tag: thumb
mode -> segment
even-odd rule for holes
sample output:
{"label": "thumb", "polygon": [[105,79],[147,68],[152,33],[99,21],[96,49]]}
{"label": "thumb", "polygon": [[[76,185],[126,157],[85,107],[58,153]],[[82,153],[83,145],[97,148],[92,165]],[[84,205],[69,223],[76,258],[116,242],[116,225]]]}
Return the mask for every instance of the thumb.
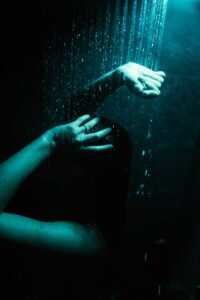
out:
{"label": "thumb", "polygon": [[135,77],[133,81],[133,79],[129,80],[126,81],[126,85],[132,93],[141,93],[143,91],[144,87],[143,84],[137,79]]}
{"label": "thumb", "polygon": [[143,91],[145,87],[144,86],[141,81],[140,81],[137,79],[136,78],[134,85],[134,90],[138,92],[139,93]]}

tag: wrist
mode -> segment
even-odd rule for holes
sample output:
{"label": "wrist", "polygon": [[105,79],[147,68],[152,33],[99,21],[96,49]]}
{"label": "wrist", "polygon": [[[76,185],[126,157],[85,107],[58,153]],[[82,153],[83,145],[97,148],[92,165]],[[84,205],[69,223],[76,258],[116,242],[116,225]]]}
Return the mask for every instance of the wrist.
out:
{"label": "wrist", "polygon": [[121,66],[119,67],[114,70],[114,75],[113,73],[114,80],[116,83],[117,87],[123,86],[124,84],[124,73],[122,68]]}
{"label": "wrist", "polygon": [[42,135],[42,141],[45,151],[47,155],[46,155],[47,157],[51,156],[51,155],[54,151],[56,147],[56,143],[54,137],[54,133],[51,129],[49,130]]}

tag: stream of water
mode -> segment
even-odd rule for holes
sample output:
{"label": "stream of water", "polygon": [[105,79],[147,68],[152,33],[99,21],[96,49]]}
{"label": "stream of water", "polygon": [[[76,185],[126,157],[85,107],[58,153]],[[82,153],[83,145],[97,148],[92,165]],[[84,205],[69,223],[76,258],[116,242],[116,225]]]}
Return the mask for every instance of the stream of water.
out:
{"label": "stream of water", "polygon": [[[50,124],[51,126],[64,123],[64,115],[63,111],[64,104],[71,94],[102,74],[130,61],[138,63],[155,70],[159,70],[160,56],[164,31],[167,6],[167,0],[107,0],[100,3],[91,2],[90,8],[84,18],[79,13],[72,23],[70,35],[60,34],[56,29],[51,39],[45,39],[44,70],[44,76],[43,80],[45,107],[45,119],[46,125]],[[150,181],[151,175],[151,168],[152,152],[151,147],[153,116],[149,113],[146,131],[144,147],[140,149],[143,165],[143,177],[140,183],[136,189],[136,195],[142,197],[152,197],[151,185]],[[114,114],[119,115],[120,111],[115,108]],[[141,115],[143,112],[143,105],[141,105]]]}

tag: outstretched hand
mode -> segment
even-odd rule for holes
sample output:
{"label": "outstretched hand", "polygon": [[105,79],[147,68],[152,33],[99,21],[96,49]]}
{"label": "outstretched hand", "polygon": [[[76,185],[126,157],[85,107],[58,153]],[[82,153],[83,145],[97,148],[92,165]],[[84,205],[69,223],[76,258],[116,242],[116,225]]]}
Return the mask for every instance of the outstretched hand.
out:
{"label": "outstretched hand", "polygon": [[141,65],[134,63],[130,62],[119,67],[118,70],[118,74],[119,74],[122,85],[124,85],[128,87],[130,91],[139,96],[145,98],[150,98],[155,97],[160,95],[160,89],[163,83],[166,76],[164,72],[162,71],[154,71]]}
{"label": "outstretched hand", "polygon": [[83,115],[74,121],[65,125],[57,126],[51,129],[47,133],[47,138],[51,140],[54,148],[57,148],[63,146],[67,146],[68,151],[74,153],[74,151],[95,151],[93,152],[105,151],[113,148],[113,144],[108,144],[102,143],[102,145],[95,145],[95,143],[103,139],[111,132],[112,128],[106,128],[102,130],[91,133],[90,130],[94,128],[98,124],[100,120],[98,117],[91,119],[90,115]]}

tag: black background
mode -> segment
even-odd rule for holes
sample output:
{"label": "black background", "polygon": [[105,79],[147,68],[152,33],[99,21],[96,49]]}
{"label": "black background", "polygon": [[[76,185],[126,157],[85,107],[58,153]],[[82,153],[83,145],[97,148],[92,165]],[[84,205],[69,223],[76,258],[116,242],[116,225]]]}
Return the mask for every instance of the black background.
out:
{"label": "black background", "polygon": [[[133,270],[137,260],[132,248],[137,239],[136,253],[142,258],[150,239],[150,243],[154,240],[164,237],[175,238],[179,237],[178,225],[186,189],[190,182],[191,167],[199,130],[200,96],[199,87],[200,81],[199,74],[200,60],[198,27],[200,22],[198,5],[191,11],[184,10],[182,6],[175,6],[170,3],[167,18],[164,42],[161,60],[161,67],[168,74],[158,108],[154,109],[156,124],[154,132],[154,174],[153,181],[155,196],[151,209],[146,209],[131,202],[128,211],[128,225],[127,230],[129,234],[128,241],[129,256],[127,256],[127,269],[129,290],[133,289],[134,276],[137,277]],[[1,156],[2,160],[21,148],[42,133],[43,102],[41,85],[43,74],[42,57],[44,49],[43,39],[52,33],[52,29],[65,30],[70,30],[73,17],[79,12],[83,13],[87,11],[90,1],[46,1],[24,1],[2,2],[1,7],[1,106],[0,112],[1,118]],[[159,261],[162,250],[152,249],[152,270],[158,265],[158,272],[163,273],[170,257],[171,252],[164,258],[164,267]],[[139,174],[140,165],[137,161],[137,152],[133,162],[135,167],[134,176]],[[135,219],[140,220],[142,225],[135,229]],[[187,224],[191,222],[191,214],[188,218],[183,221],[187,228]],[[134,134],[135,139],[140,136],[139,128]],[[198,200],[198,186],[193,197]],[[186,201],[192,201],[189,193]],[[132,234],[136,231],[138,235],[136,239]],[[145,273],[141,271],[141,282]],[[170,244],[170,252],[175,250]],[[160,219],[164,214],[164,220]],[[129,126],[127,121],[125,127]]]}

